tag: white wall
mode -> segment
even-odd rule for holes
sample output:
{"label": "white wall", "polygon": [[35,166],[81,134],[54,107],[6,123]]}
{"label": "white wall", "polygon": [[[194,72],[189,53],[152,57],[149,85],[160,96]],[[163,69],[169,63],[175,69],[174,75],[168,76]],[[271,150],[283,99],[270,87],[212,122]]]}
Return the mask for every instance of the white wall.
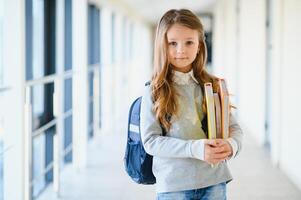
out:
{"label": "white wall", "polygon": [[[144,23],[142,19],[134,15],[125,7],[120,8],[120,5],[107,2],[98,1],[98,4],[101,8],[101,27],[102,32],[101,36],[102,44],[101,48],[103,51],[101,55],[102,65],[101,79],[102,103],[102,131],[110,133],[119,132],[125,133],[128,115],[129,106],[133,99],[141,95],[146,81],[150,79],[152,54],[151,31],[151,27]],[[113,39],[115,42],[115,59],[113,63],[111,61],[111,43]],[[115,13],[115,33],[112,37],[111,26],[111,17],[112,13]],[[130,45],[132,48],[132,52],[123,52],[124,48],[128,49],[125,51],[130,51]],[[132,40],[130,43],[124,41],[130,38],[130,33]],[[123,22],[126,22],[126,26],[124,26]]]}
{"label": "white wall", "polygon": [[237,30],[237,24],[238,22],[236,10],[236,0],[230,0],[226,1],[221,1],[215,8],[213,35],[213,66],[214,74],[220,77],[225,77],[230,91],[234,96],[232,97],[232,101],[236,106],[237,102],[238,93],[237,89],[238,85],[237,79],[239,71],[238,66],[238,49],[237,47],[238,43],[237,39],[238,35]]}
{"label": "white wall", "polygon": [[112,58],[111,51],[111,42],[112,38],[111,29],[111,18],[112,10],[104,6],[101,10],[101,67],[101,112],[102,120],[101,118],[102,125],[101,129],[105,132],[109,131],[113,126],[113,112],[114,112],[112,99],[113,95],[113,68],[111,62]]}
{"label": "white wall", "polygon": [[4,175],[3,179],[4,183],[4,200],[21,200],[25,199],[24,194],[24,178],[26,169],[24,165],[25,162],[24,157],[24,105],[25,100],[24,96],[25,74],[25,3],[21,0],[4,1],[5,10],[4,8],[3,41],[3,50],[4,82],[5,86],[9,87],[9,90],[5,91],[2,96],[3,110],[0,111],[6,114],[3,120],[4,142],[4,149],[8,149],[4,154],[4,163],[3,167]]}
{"label": "white wall", "polygon": [[239,113],[243,122],[247,125],[248,131],[253,134],[260,144],[264,144],[264,140],[265,106],[264,108],[265,100],[265,28],[265,1],[259,0],[251,1],[243,0],[240,2],[239,25],[239,59],[238,63],[239,73],[239,80],[238,84],[239,94],[239,98],[238,105],[240,109]]}
{"label": "white wall", "polygon": [[[271,0],[271,33],[270,38],[271,44],[270,55],[267,54],[267,31],[265,23],[267,13],[266,8],[266,1],[258,0],[253,1],[243,0],[222,0],[217,2],[214,12],[214,30],[213,63],[215,73],[227,78],[231,91],[235,91],[239,114],[239,118],[244,126],[244,133],[253,135],[259,144],[263,145],[265,138],[265,122],[266,108],[265,101],[268,94],[268,105],[270,110],[269,115],[269,128],[271,148],[271,156],[273,163],[281,168],[300,189],[301,187],[301,174],[299,168],[301,165],[301,157],[297,155],[301,150],[301,146],[298,144],[301,139],[301,131],[298,125],[301,111],[301,106],[297,103],[301,101],[301,94],[298,90],[300,85],[299,78],[301,62],[299,50],[301,43],[300,37],[301,33],[300,18],[301,20],[301,1],[297,0]],[[266,71],[267,67],[266,62],[270,62],[270,67],[267,75]],[[268,88],[268,93],[265,88],[267,79],[269,81]]]}
{"label": "white wall", "polygon": [[282,48],[282,52],[281,75],[281,94],[282,98],[281,105],[281,113],[277,113],[281,116],[282,123],[281,128],[280,157],[280,166],[301,189],[301,174],[300,170],[301,162],[301,157],[298,155],[301,151],[301,147],[299,143],[301,139],[300,118],[301,108],[300,104],[301,100],[300,85],[301,60],[300,60],[301,32],[301,26],[300,22],[301,16],[301,1],[297,0],[285,0],[281,1],[277,1],[277,3],[282,3],[283,17],[281,21],[276,21],[275,24],[282,24],[282,36],[280,46],[277,48]]}
{"label": "white wall", "polygon": [[132,55],[133,53],[133,58],[130,65],[129,72],[129,82],[130,80],[129,89],[129,96],[132,101],[139,96],[143,95],[144,84],[151,79],[153,54],[152,41],[153,41],[152,36],[151,28],[144,25],[142,23],[136,22],[134,23],[133,38],[133,50]]}
{"label": "white wall", "polygon": [[219,1],[216,6],[214,13],[214,35],[213,40],[214,44],[213,49],[213,60],[214,72],[227,80],[231,93],[234,93],[233,103],[238,107],[239,120],[245,125],[246,129],[254,135],[258,142],[262,144],[264,141],[264,127],[265,115],[264,111],[265,93],[265,9],[265,2],[261,0],[250,1],[244,0],[240,1],[239,8],[237,12],[237,0],[227,1]]}

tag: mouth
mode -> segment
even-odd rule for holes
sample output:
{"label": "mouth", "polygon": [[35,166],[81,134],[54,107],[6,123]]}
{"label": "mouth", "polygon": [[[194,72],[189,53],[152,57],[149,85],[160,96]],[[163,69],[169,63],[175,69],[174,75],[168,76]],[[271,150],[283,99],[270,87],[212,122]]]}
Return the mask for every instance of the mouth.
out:
{"label": "mouth", "polygon": [[189,59],[186,57],[182,57],[184,58],[176,58],[174,59],[180,60]]}

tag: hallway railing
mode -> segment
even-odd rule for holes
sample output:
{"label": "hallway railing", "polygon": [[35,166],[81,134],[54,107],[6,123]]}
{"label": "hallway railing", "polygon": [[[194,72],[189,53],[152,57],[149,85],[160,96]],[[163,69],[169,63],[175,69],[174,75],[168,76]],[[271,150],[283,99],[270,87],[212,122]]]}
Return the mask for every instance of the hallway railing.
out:
{"label": "hallway railing", "polygon": [[[62,150],[62,143],[61,139],[64,133],[64,120],[72,114],[73,107],[65,112],[63,107],[64,99],[63,88],[65,80],[72,78],[75,72],[71,70],[61,75],[49,75],[38,79],[27,81],[25,87],[25,103],[24,110],[25,132],[24,151],[24,176],[24,190],[25,200],[33,200],[33,188],[36,181],[42,178],[53,169],[53,189],[58,197],[60,193],[60,181],[61,161],[66,155],[72,151],[72,142]],[[37,129],[33,131],[33,114],[32,95],[33,87],[42,85],[43,86],[50,83],[54,83],[53,102],[53,113],[54,119],[53,119]],[[56,127],[53,137],[53,161],[46,166],[41,173],[34,177],[33,176],[33,139],[41,135],[54,126]],[[91,127],[95,132],[98,128],[99,120],[99,82],[100,64],[95,65],[89,66],[86,76],[90,73],[93,73],[93,96],[91,100],[94,102],[93,116],[93,127]]]}

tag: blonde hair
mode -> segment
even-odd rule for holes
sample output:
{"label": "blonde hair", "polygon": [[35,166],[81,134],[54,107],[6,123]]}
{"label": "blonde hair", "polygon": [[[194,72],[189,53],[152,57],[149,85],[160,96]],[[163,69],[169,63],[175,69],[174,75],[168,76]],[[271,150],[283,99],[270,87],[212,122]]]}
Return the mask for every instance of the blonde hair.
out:
{"label": "blonde hair", "polygon": [[[164,13],[157,26],[154,50],[154,69],[151,84],[152,94],[154,101],[154,110],[156,118],[167,132],[170,129],[171,123],[170,121],[171,117],[177,114],[177,110],[176,93],[172,83],[172,68],[170,67],[170,63],[168,59],[168,49],[167,32],[172,25],[177,24],[182,25],[191,29],[198,31],[199,39],[199,52],[192,64],[193,73],[200,85],[203,92],[203,84],[206,82],[212,82],[214,91],[216,91],[218,78],[210,74],[205,70],[205,66],[207,58],[207,52],[204,29],[202,24],[198,17],[189,10],[185,9],[176,10],[175,8]],[[203,110],[205,113],[205,102],[203,97]]]}

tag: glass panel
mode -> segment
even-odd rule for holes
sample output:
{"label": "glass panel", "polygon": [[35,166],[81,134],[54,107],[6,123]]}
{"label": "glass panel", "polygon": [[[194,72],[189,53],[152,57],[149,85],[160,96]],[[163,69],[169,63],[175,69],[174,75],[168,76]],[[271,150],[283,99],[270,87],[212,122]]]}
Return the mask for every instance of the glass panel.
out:
{"label": "glass panel", "polygon": [[33,130],[37,129],[42,126],[54,119],[53,112],[53,96],[54,86],[53,82],[45,85],[38,85],[33,87],[32,95],[32,99],[33,119]]}
{"label": "glass panel", "polygon": [[89,5],[88,12],[88,64],[90,65],[94,63],[94,59],[93,52],[94,51],[93,47],[95,42],[94,39],[94,33],[95,35],[93,28],[94,30],[94,18],[93,13],[94,15],[94,9],[95,9],[93,5]]}
{"label": "glass panel", "polygon": [[205,32],[205,36],[206,38],[205,40],[207,48],[207,60],[208,64],[211,64],[212,62],[212,32]]}
{"label": "glass panel", "polygon": [[56,56],[55,58],[56,50],[56,1],[52,0],[44,0],[45,3],[44,8],[45,6],[44,21],[44,52],[45,56],[44,65],[44,75],[47,75],[54,74],[56,70]]}
{"label": "glass panel", "polygon": [[[38,196],[44,189],[46,185],[52,181],[53,177],[53,167],[51,165],[53,161],[53,135],[55,131],[55,126],[51,127],[42,134],[38,136],[33,139],[33,154],[32,152],[33,160],[33,196],[34,198]],[[46,172],[46,170],[47,166],[51,166],[52,167],[49,167]]]}
{"label": "glass panel", "polygon": [[[97,7],[93,5],[89,5],[88,10],[88,61],[89,65],[100,63],[100,11]],[[89,105],[89,123],[90,127],[93,126],[93,106],[94,108],[93,101],[93,84],[94,72],[90,72],[88,76],[89,84],[89,100],[90,98]],[[93,137],[93,130],[89,129],[90,131],[89,135]],[[112,27],[112,32],[114,32],[113,28],[115,27],[113,25]],[[114,20],[114,15],[112,15],[112,20]],[[113,42],[112,45],[114,45]]]}
{"label": "glass panel", "polygon": [[[54,126],[50,128],[45,132],[45,147],[45,164],[44,168],[45,168],[53,163],[53,137],[55,133],[55,126]],[[46,184],[48,184],[53,181],[53,167],[51,167],[51,168],[45,175]]]}
{"label": "glass panel", "polygon": [[100,61],[100,18],[99,9],[98,9],[93,5],[89,5],[88,14],[88,62],[91,66],[91,64],[99,63]]}
{"label": "glass panel", "polygon": [[65,70],[69,70],[72,69],[72,0],[65,0]]}
{"label": "glass panel", "polygon": [[[64,150],[68,150],[72,144],[72,115],[67,117],[66,117],[64,121]],[[72,78],[65,80],[64,93],[65,93],[64,98],[64,112],[66,112],[72,109]],[[65,155],[64,159],[65,163],[73,162],[72,161],[72,149],[70,152]]]}
{"label": "glass panel", "polygon": [[44,0],[32,0],[32,17],[33,23],[32,21],[33,27],[32,26],[33,30],[32,38],[33,46],[32,67],[32,78],[34,79],[42,77],[45,73],[44,72],[44,24]]}
{"label": "glass panel", "polygon": [[36,79],[51,74],[55,73],[55,19],[55,1],[47,0],[27,0],[26,3],[26,80]]}
{"label": "glass panel", "polygon": [[88,77],[89,85],[89,98],[93,98],[93,85],[94,73],[92,72],[90,72]]}
{"label": "glass panel", "polygon": [[[89,74],[89,78],[88,76],[89,84],[89,112],[88,121],[89,127],[93,126],[93,110],[94,106],[93,97],[93,88],[94,90],[93,85],[94,73],[92,72],[90,73]],[[90,129],[89,134],[90,137],[94,136],[93,135],[93,129]]]}
{"label": "glass panel", "polygon": [[44,86],[42,85],[37,85],[39,86],[34,86],[32,90],[32,110],[33,114],[32,129],[35,130],[42,126],[42,125],[46,123],[41,121],[43,121],[43,116],[45,111],[44,104]]}
{"label": "glass panel", "polygon": [[[41,193],[44,189],[47,184],[52,181],[53,176],[52,167],[48,172],[44,174],[46,168],[53,160],[53,136],[55,132],[55,126],[52,126],[43,133],[33,139],[33,177],[35,181],[33,183],[33,192],[34,198]],[[54,83],[49,83],[45,85],[38,85],[33,87],[32,92],[33,128],[35,130],[50,122],[50,121],[54,119],[53,112],[53,97]]]}
{"label": "glass panel", "polygon": [[[65,124],[64,129],[64,148],[65,150],[70,148],[70,145],[72,145],[72,115],[64,119],[65,122],[63,123]],[[72,149],[70,152],[66,154],[64,159],[65,163],[72,162]]]}
{"label": "glass panel", "polygon": [[[72,68],[72,0],[65,0],[65,70],[71,70]],[[65,151],[71,148],[72,146],[72,115],[67,117],[64,120],[64,149]],[[64,112],[66,112],[72,109],[72,78],[70,78],[65,80],[64,89]],[[64,156],[64,163],[68,163],[72,162],[72,150]]]}
{"label": "glass panel", "polygon": [[72,78],[68,79],[65,80],[64,89],[64,112],[66,112],[70,110],[71,108],[72,110]]}
{"label": "glass panel", "polygon": [[95,12],[95,61],[96,63],[100,63],[100,13],[99,9],[96,9]]}
{"label": "glass panel", "polygon": [[93,131],[93,113],[94,105],[93,101],[90,101],[89,104],[89,115],[88,119],[89,117],[88,121],[89,127],[88,125],[89,129],[89,136],[90,138],[93,137],[94,132]]}
{"label": "glass panel", "polygon": [[45,163],[45,148],[44,150],[45,144],[45,135],[43,134],[33,139],[33,181],[34,179],[33,186],[33,196],[35,197],[42,191],[46,184],[44,175],[43,174]]}

